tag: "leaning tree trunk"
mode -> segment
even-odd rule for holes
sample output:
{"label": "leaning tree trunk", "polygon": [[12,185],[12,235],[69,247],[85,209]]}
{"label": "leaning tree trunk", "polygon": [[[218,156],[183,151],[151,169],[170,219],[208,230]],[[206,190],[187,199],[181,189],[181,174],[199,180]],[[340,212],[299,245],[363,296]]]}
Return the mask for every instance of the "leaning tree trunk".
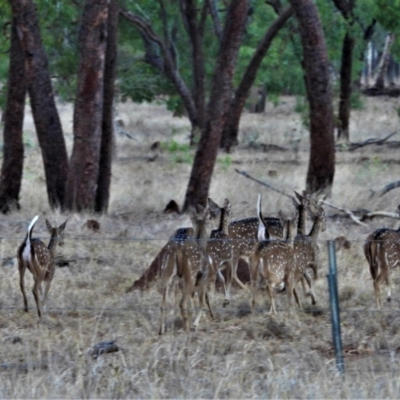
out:
{"label": "leaning tree trunk", "polygon": [[54,98],[49,71],[47,58],[42,44],[38,19],[35,6],[31,0],[10,0],[13,16],[16,20],[19,40],[24,53],[26,77],[34,121],[42,153],[49,201],[51,207],[62,207],[65,199],[65,184],[68,168],[68,162],[66,148],[59,117]]}
{"label": "leaning tree trunk", "polygon": [[390,51],[392,46],[394,42],[395,36],[391,33],[387,35],[384,48],[378,68],[377,76],[374,88],[382,90],[384,87],[385,81],[385,77],[387,73],[388,68],[390,59]]}
{"label": "leaning tree trunk", "polygon": [[353,52],[355,44],[355,39],[347,32],[344,38],[342,48],[342,54],[340,74],[340,96],[338,120],[338,139],[342,139],[347,142],[350,140],[349,129],[351,106],[352,82],[352,66]]}
{"label": "leaning tree trunk", "polygon": [[238,145],[238,134],[240,118],[247,98],[251,88],[254,83],[258,70],[274,38],[292,15],[293,11],[291,7],[288,7],[281,12],[279,16],[269,28],[259,44],[251,60],[235,93],[234,98],[230,104],[229,115],[224,128],[220,146],[229,152],[232,146]]}
{"label": "leaning tree trunk", "polygon": [[9,67],[7,101],[4,113],[4,125],[3,158],[0,180],[0,204],[1,210],[4,214],[13,208],[19,209],[19,198],[23,169],[24,150],[23,139],[23,125],[25,100],[27,88],[25,75],[24,56],[18,37],[15,18],[13,18],[11,28],[11,43]]}
{"label": "leaning tree trunk", "polygon": [[335,164],[334,124],[331,89],[329,78],[329,66],[323,32],[316,6],[312,0],[290,0],[298,22],[303,51],[303,64],[305,72],[306,87],[310,108],[310,140],[311,144],[310,157],[306,183],[306,187],[309,192],[314,193],[324,190],[329,195],[333,183]]}
{"label": "leaning tree trunk", "polygon": [[98,182],[97,186],[95,211],[106,213],[108,208],[110,191],[111,179],[112,153],[114,129],[114,96],[115,92],[114,87],[115,83],[117,60],[118,36],[117,38],[119,9],[117,0],[111,0],[108,7],[109,11],[107,27],[107,39],[104,72],[104,92],[103,109],[102,130],[100,156]]}
{"label": "leaning tree trunk", "polygon": [[218,150],[223,128],[227,115],[231,93],[232,81],[238,53],[241,44],[243,32],[248,12],[249,4],[247,0],[232,0],[226,18],[223,35],[212,83],[210,98],[208,106],[207,119],[196,153],[189,181],[184,204],[183,211],[186,211],[189,205],[199,204],[204,205],[206,204],[214,166],[217,156]]}
{"label": "leaning tree trunk", "polygon": [[108,0],[86,0],[79,35],[79,43],[81,60],[78,75],[78,89],[75,104],[73,121],[74,127],[74,141],[67,183],[66,206],[69,210],[80,211],[95,211],[96,189],[98,183],[103,107],[104,68],[107,34]]}

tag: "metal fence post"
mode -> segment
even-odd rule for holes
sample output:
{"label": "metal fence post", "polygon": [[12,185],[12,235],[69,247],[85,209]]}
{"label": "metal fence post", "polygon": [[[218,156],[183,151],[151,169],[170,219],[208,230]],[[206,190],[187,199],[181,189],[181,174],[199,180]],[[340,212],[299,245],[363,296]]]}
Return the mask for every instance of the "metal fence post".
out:
{"label": "metal fence post", "polygon": [[327,275],[330,299],[331,313],[332,334],[335,351],[336,363],[339,372],[343,374],[345,370],[344,365],[342,347],[341,331],[340,322],[340,315],[339,302],[337,280],[337,269],[336,260],[335,241],[328,240],[327,244],[328,248],[329,264],[329,274]]}

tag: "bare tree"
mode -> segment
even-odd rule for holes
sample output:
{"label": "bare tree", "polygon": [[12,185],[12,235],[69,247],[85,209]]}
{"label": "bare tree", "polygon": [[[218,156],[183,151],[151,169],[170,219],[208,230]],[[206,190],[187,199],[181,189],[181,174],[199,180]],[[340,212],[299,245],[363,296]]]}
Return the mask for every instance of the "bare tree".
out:
{"label": "bare tree", "polygon": [[94,211],[95,207],[98,180],[103,114],[104,67],[107,37],[108,0],[86,0],[83,13],[79,36],[80,57],[81,57],[78,75],[78,87],[73,119],[74,129],[74,141],[67,182],[66,205],[68,209],[77,211],[88,210]]}
{"label": "bare tree", "polygon": [[54,98],[50,77],[47,58],[42,43],[38,19],[35,6],[31,0],[10,0],[13,17],[15,21],[19,40],[24,56],[25,70],[32,111],[43,159],[49,202],[52,207],[63,207],[65,194],[65,184],[68,168],[68,162],[66,148],[59,117]]}
{"label": "bare tree", "polygon": [[311,144],[310,157],[306,185],[307,192],[313,193],[324,190],[329,194],[333,182],[335,167],[334,124],[331,88],[329,77],[329,66],[326,47],[321,23],[315,3],[311,0],[290,0],[298,22],[303,51],[303,66],[305,73],[306,90],[310,107],[310,140]]}
{"label": "bare tree", "polygon": [[0,180],[0,203],[1,211],[5,213],[14,207],[19,208],[19,198],[23,169],[24,150],[23,139],[23,125],[25,100],[27,88],[25,74],[24,59],[24,55],[19,41],[15,18],[13,18],[11,26],[11,43],[8,82],[7,102],[4,114],[4,120],[3,159]]}
{"label": "bare tree", "polygon": [[207,118],[196,153],[186,194],[183,210],[187,210],[188,206],[198,204],[206,205],[212,175],[216,159],[224,125],[226,120],[231,97],[232,81],[238,53],[241,43],[248,12],[249,4],[247,0],[232,0],[227,14],[222,39],[212,83],[210,98],[207,110]]}

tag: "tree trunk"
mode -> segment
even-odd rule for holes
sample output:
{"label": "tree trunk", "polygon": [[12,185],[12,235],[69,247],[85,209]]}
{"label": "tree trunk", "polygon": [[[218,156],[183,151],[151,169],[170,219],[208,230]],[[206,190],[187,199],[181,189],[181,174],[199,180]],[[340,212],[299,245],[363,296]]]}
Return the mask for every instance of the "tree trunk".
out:
{"label": "tree trunk", "polygon": [[4,214],[14,208],[20,209],[19,198],[23,169],[24,150],[23,139],[23,127],[25,100],[27,88],[26,82],[24,62],[24,55],[18,39],[18,35],[15,18],[13,18],[11,28],[11,43],[9,67],[8,84],[7,101],[4,113],[4,128],[3,159],[0,180],[0,204],[1,210]]}
{"label": "tree trunk", "polygon": [[279,16],[269,28],[260,42],[249,64],[237,89],[233,100],[230,105],[229,112],[229,116],[224,127],[221,143],[221,147],[230,152],[231,147],[238,144],[238,136],[239,124],[244,105],[253,84],[262,61],[266,54],[274,38],[292,15],[293,11],[291,7],[287,7]]}
{"label": "tree trunk", "polygon": [[107,28],[107,39],[104,72],[104,89],[103,110],[102,131],[99,168],[98,183],[97,187],[95,211],[105,213],[108,211],[111,180],[112,154],[114,127],[114,87],[116,74],[117,60],[118,36],[117,37],[119,9],[117,0],[110,0],[108,8],[109,10]]}
{"label": "tree trunk", "polygon": [[232,0],[227,14],[222,39],[212,83],[210,98],[207,111],[207,119],[196,153],[189,181],[184,204],[183,211],[186,211],[189,205],[199,204],[204,205],[206,204],[214,166],[217,157],[218,149],[221,138],[223,128],[227,115],[231,94],[232,81],[238,53],[241,44],[244,28],[247,18],[249,4],[247,0]]}
{"label": "tree trunk", "polygon": [[[193,98],[197,112],[197,127],[200,131],[203,129],[205,122],[206,98],[205,91],[205,68],[203,42],[203,30],[201,24],[198,24],[197,9],[196,4],[194,0],[183,0],[180,2],[181,8],[181,12],[184,18],[186,29],[190,38],[193,78]],[[192,129],[190,140],[192,146],[194,144],[195,134],[195,129]]]}
{"label": "tree trunk", "polygon": [[108,0],[86,0],[79,35],[80,56],[81,60],[78,75],[78,88],[73,117],[74,131],[74,141],[67,183],[66,205],[69,210],[80,211],[95,211],[96,191],[98,182],[103,110],[104,68],[107,34]]}
{"label": "tree trunk", "polygon": [[38,20],[35,7],[32,0],[10,0],[13,16],[16,20],[18,34],[21,46],[24,52],[26,76],[32,111],[43,159],[49,202],[52,208],[64,206],[65,197],[65,184],[68,168],[68,162],[66,148],[61,125],[54,99],[46,55],[42,44]]}
{"label": "tree trunk", "polygon": [[390,51],[393,44],[395,38],[394,34],[388,34],[386,37],[384,49],[381,58],[378,68],[377,76],[376,81],[374,87],[377,89],[383,89],[385,84],[385,79],[387,72],[390,59]]}
{"label": "tree trunk", "polygon": [[350,142],[349,129],[351,106],[352,82],[352,65],[353,51],[355,44],[355,39],[347,32],[344,38],[342,48],[342,54],[340,74],[340,96],[338,122],[338,139],[342,139],[346,142]]}
{"label": "tree trunk", "polygon": [[323,32],[316,6],[312,0],[290,0],[298,21],[302,44],[307,94],[310,107],[310,137],[311,147],[309,164],[306,183],[306,188],[311,194],[323,190],[329,195],[333,182],[335,166],[334,125],[331,88],[329,78],[329,66]]}

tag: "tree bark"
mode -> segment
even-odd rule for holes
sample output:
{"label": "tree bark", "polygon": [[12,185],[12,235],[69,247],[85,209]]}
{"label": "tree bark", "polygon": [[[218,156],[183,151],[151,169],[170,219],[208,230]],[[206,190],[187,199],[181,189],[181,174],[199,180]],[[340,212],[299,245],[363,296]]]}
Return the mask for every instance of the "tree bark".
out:
{"label": "tree bark", "polygon": [[247,18],[249,4],[247,0],[232,0],[227,14],[223,34],[221,45],[218,55],[214,76],[213,77],[210,98],[207,110],[207,121],[202,133],[193,164],[185,199],[183,211],[186,211],[190,205],[200,204],[204,205],[206,204],[213,171],[224,124],[226,119],[231,95],[232,81],[238,53],[241,44],[244,28]]}
{"label": "tree bark", "polygon": [[350,141],[349,127],[350,121],[351,105],[352,83],[352,66],[353,52],[355,44],[355,39],[351,36],[349,32],[346,32],[343,42],[340,75],[340,97],[338,119],[338,139],[342,139],[346,142]]}
{"label": "tree bark", "polygon": [[229,152],[232,146],[238,145],[238,133],[240,120],[243,109],[251,88],[254,83],[257,73],[262,61],[271,45],[272,41],[287,21],[293,14],[292,8],[290,6],[281,12],[279,16],[269,28],[260,42],[249,64],[235,93],[235,95],[230,105],[228,118],[223,131],[221,143],[221,147]]}
{"label": "tree bark", "polygon": [[111,179],[113,142],[114,134],[114,98],[115,92],[114,87],[116,74],[117,60],[118,36],[118,23],[119,9],[117,0],[110,0],[107,27],[107,36],[104,71],[104,92],[103,107],[102,130],[99,170],[96,199],[95,211],[105,213],[108,211]]}
{"label": "tree bark", "polygon": [[36,8],[31,0],[10,0],[13,16],[16,20],[19,40],[24,53],[26,77],[34,121],[43,157],[49,203],[52,208],[63,207],[65,198],[65,184],[68,168],[68,162],[66,148],[61,125],[54,98],[50,77],[47,58],[42,44]]}
{"label": "tree bark", "polygon": [[24,111],[27,88],[24,63],[24,55],[19,41],[15,18],[13,18],[11,28],[11,43],[9,67],[8,80],[7,101],[4,113],[3,152],[3,159],[0,180],[0,207],[3,214],[14,208],[20,209],[19,198],[23,169],[24,152],[23,137],[23,129]]}
{"label": "tree bark", "polygon": [[329,195],[333,182],[335,167],[334,126],[331,87],[329,79],[329,66],[323,32],[316,6],[312,0],[290,0],[298,22],[303,51],[303,65],[305,72],[306,89],[310,107],[310,140],[311,144],[309,164],[306,183],[306,189],[311,193],[323,191]]}
{"label": "tree bark", "polygon": [[96,191],[98,182],[103,110],[104,68],[107,34],[108,0],[86,0],[79,35],[80,56],[81,60],[78,75],[78,87],[73,119],[74,131],[74,141],[67,183],[66,206],[69,210],[78,211],[95,211]]}

